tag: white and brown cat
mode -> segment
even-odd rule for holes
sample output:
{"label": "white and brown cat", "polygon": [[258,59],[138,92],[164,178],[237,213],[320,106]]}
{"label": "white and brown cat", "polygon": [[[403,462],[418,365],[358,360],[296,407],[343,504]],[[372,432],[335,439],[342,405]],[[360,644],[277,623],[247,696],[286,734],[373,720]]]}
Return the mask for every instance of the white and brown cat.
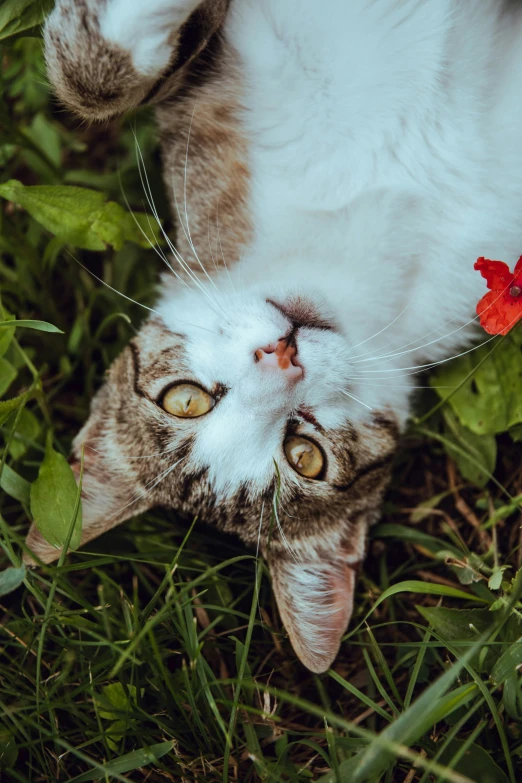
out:
{"label": "white and brown cat", "polygon": [[[400,431],[406,420],[416,371],[456,353],[473,335],[472,318],[483,284],[472,265],[479,255],[517,259],[522,248],[522,4],[495,0],[155,0],[59,0],[44,29],[49,76],[60,99],[81,117],[99,121],[146,103],[155,103],[164,163],[164,178],[178,225],[176,250],[170,254],[153,314],[112,367],[75,442],[73,461],[85,443],[84,542],[155,504],[194,515],[257,546],[267,558],[279,610],[297,655],[312,671],[323,672],[334,659],[351,614],[356,571],[364,556],[367,529],[378,517]],[[41,560],[51,560],[58,555],[33,527],[27,542]]]}

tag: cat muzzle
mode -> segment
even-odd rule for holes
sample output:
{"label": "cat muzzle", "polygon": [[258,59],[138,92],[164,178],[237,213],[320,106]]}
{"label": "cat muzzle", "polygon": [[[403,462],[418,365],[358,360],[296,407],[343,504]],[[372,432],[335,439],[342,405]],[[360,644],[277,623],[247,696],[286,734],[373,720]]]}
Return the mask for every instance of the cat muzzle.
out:
{"label": "cat muzzle", "polygon": [[279,339],[275,344],[273,343],[256,350],[254,354],[254,360],[262,370],[282,372],[288,380],[294,382],[300,380],[303,376],[303,369],[297,358],[297,348],[295,339],[292,335],[288,337]]}

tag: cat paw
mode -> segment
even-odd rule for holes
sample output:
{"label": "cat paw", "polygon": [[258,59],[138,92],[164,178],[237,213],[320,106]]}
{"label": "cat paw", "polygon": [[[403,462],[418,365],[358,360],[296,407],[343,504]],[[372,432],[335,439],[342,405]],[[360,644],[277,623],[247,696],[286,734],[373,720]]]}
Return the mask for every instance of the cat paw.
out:
{"label": "cat paw", "polygon": [[145,3],[140,0],[109,0],[99,19],[100,32],[104,38],[130,54],[135,69],[144,76],[153,77],[162,73],[168,65],[172,55],[175,34],[200,4],[202,0],[149,0]]}

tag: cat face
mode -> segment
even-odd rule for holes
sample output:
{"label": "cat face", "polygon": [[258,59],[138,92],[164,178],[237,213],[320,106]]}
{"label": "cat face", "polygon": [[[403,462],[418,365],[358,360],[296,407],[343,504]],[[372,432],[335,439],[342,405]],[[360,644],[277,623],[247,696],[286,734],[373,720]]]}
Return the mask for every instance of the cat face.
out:
{"label": "cat face", "polygon": [[[106,382],[93,401],[90,418],[75,440],[72,465],[78,473],[82,443],[85,448],[83,484],[84,541],[135,514],[157,504],[200,519],[259,547],[268,561],[280,612],[297,654],[309,668],[321,672],[333,661],[351,613],[355,570],[363,558],[367,526],[377,518],[399,432],[397,422],[391,412],[356,409],[350,395],[349,344],[339,327],[323,306],[300,294],[270,296],[263,290],[205,297],[192,291],[161,301],[154,315],[113,364]],[[30,545],[39,555],[45,555],[34,537]]]}

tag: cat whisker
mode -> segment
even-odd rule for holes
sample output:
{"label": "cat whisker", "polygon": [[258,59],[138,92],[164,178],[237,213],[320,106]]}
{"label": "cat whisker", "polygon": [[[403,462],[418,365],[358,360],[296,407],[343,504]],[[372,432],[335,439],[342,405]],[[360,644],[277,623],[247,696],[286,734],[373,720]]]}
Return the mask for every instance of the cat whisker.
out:
{"label": "cat whisker", "polygon": [[220,250],[221,255],[225,269],[227,273],[228,278],[234,290],[236,290],[227,264],[222,245],[220,230],[219,215],[219,197],[216,206],[216,223],[218,239]]}
{"label": "cat whisker", "polygon": [[190,139],[193,122],[197,106],[197,102],[196,102],[193,109],[188,131],[184,167],[184,207],[186,226],[186,231],[178,209],[174,188],[174,196],[176,203],[176,208],[178,213],[178,217],[188,242],[203,272],[219,294],[219,290],[214,281],[210,276],[199,258],[191,236],[188,216],[187,199],[187,181],[188,163]]}
{"label": "cat whisker", "polygon": [[339,387],[333,387],[334,389],[345,396],[346,396],[352,399],[362,405],[369,410],[373,410],[373,408],[354,395],[343,389]]}
{"label": "cat whisker", "polygon": [[[433,386],[427,385],[423,386],[415,384],[415,385],[404,384],[402,385],[392,384],[386,383],[386,388],[391,388],[410,389],[412,392],[418,389],[450,390],[454,388],[454,386],[439,386],[441,385]],[[356,376],[352,377],[351,376],[350,380],[362,380],[365,386],[371,386],[382,387],[383,384],[374,382],[368,382],[364,379],[359,378]]]}
{"label": "cat whisker", "polygon": [[[126,456],[126,459],[134,461],[135,460],[139,460],[160,457],[173,453],[176,449],[176,445],[174,444],[164,451],[154,453],[154,454],[135,456]],[[102,456],[104,452],[89,445],[85,443],[85,449],[86,449]]]}
{"label": "cat whisker", "polygon": [[278,493],[275,493],[273,502],[273,506],[274,516],[275,520],[284,545],[287,549],[296,564],[299,564],[299,560],[296,553],[292,548],[286,537],[279,519],[278,509],[276,499]]}
{"label": "cat whisker", "polygon": [[[450,319],[441,325],[432,330],[423,336],[411,341],[395,351],[388,354],[384,354],[364,359],[353,360],[354,363],[383,360],[394,358],[410,353],[420,351],[429,346],[446,339],[479,320],[479,316],[477,315],[452,331],[431,341],[407,350],[402,350],[427,337],[453,321],[455,321],[457,317]],[[485,310],[486,311],[495,304],[498,300],[509,289],[510,285],[509,283],[491,303]]]}
{"label": "cat whisker", "polygon": [[[155,205],[145,164],[139,143],[135,135],[135,142],[137,151],[138,169],[143,189],[150,208],[160,228],[161,232],[171,251],[178,262],[189,278],[203,291],[204,287],[185,261],[177,249],[173,244],[163,228]],[[167,262],[167,264],[173,273],[179,278],[179,276]]]}
{"label": "cat whisker", "polygon": [[[260,521],[258,529],[257,543],[256,548],[255,560],[257,565],[259,557],[260,543],[262,528],[265,502],[263,501],[261,508]],[[259,617],[263,626],[263,619],[261,611],[260,603],[259,598],[259,593],[256,596]]]}
{"label": "cat whisker", "polygon": [[[132,216],[139,230],[148,242],[150,246],[166,265],[181,283],[190,289],[190,287],[186,280],[179,275],[172,267],[162,249],[150,239],[149,235],[145,231],[137,219],[122,187],[122,194],[128,210]],[[152,236],[154,234],[148,213],[147,214],[147,219]],[[156,220],[159,222],[157,217]]]}
{"label": "cat whisker", "polygon": [[74,255],[66,246],[65,248],[66,252],[71,256],[71,258],[89,274],[102,284],[115,293],[136,305],[144,309],[161,317],[161,313],[153,308],[135,300],[112,286],[98,276],[87,267],[80,261]]}
{"label": "cat whisker", "polygon": [[222,296],[222,293],[218,288],[213,278],[209,275],[207,270],[201,261],[193,242],[190,230],[188,215],[187,188],[187,183],[188,163],[190,140],[194,118],[197,106],[197,101],[193,109],[188,131],[184,168],[184,181],[183,185],[184,197],[184,206],[186,229],[181,217],[178,205],[174,185],[172,188],[177,215],[181,226],[188,243],[198,263],[206,277],[219,295]]}
{"label": "cat whisker", "polygon": [[209,250],[213,264],[216,275],[219,271],[216,260],[212,248],[211,237],[210,226],[211,220],[210,207],[209,209],[207,219],[207,233]]}
{"label": "cat whisker", "polygon": [[[409,367],[389,368],[391,369],[380,368],[373,370],[362,370],[360,377],[371,375],[378,373],[388,373],[401,372],[405,370],[415,370],[421,371],[433,368],[440,365],[461,357],[468,354],[477,349],[491,342],[498,335],[492,335],[490,338],[475,346],[467,350],[449,357],[440,360],[436,360],[427,364],[415,365]],[[513,321],[513,324],[518,319],[518,315]]]}
{"label": "cat whisker", "polygon": [[[162,319],[163,317],[162,313],[130,297],[112,286],[98,276],[87,267],[66,247],[65,249],[72,259],[97,281],[116,294],[130,302],[156,315]],[[179,325],[188,326],[192,328],[197,328],[213,334],[218,334],[218,332],[203,326],[182,320],[178,320]]]}
{"label": "cat whisker", "polygon": [[183,459],[182,457],[170,466],[158,476],[145,484],[145,489],[143,492],[137,493],[133,497],[128,503],[111,514],[109,518],[117,516],[127,508],[143,498],[148,494],[178,466]]}
{"label": "cat whisker", "polygon": [[[162,234],[176,260],[187,275],[201,292],[211,303],[221,307],[217,301],[210,295],[206,288],[193,272],[183,258],[166,233],[162,225],[154,202],[142,153],[135,134],[135,142],[138,154],[137,158],[139,174],[148,204],[160,228]],[[166,264],[179,280],[179,275],[174,271],[168,261],[164,259]]]}
{"label": "cat whisker", "polygon": [[[412,303],[414,300],[412,298],[398,315],[390,322],[385,326],[375,333],[369,337],[355,345],[350,348],[351,351],[368,342],[380,335],[397,322],[397,321],[404,313]],[[355,359],[350,360],[354,362],[357,360],[357,356]]]}

